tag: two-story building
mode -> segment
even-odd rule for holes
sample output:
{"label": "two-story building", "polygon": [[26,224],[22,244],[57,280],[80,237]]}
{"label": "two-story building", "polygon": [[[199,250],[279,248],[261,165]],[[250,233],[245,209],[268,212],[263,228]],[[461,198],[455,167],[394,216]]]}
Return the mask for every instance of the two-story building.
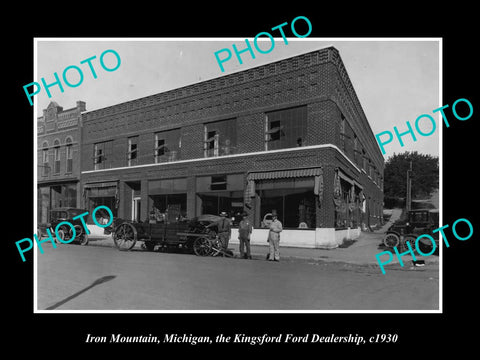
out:
{"label": "two-story building", "polygon": [[226,210],[232,217],[246,210],[255,227],[251,243],[265,243],[267,236],[262,226],[265,215],[275,210],[285,229],[282,235],[282,245],[313,247],[335,247],[345,239],[358,236],[361,228],[382,222],[384,160],[337,49],[329,47],[188,86],[92,111],[83,113],[81,160],[82,205],[90,211],[99,205],[108,205],[117,217],[142,221],[148,218],[150,211],[165,213],[171,208],[179,209],[188,219],[202,214],[216,214]]}
{"label": "two-story building", "polygon": [[55,102],[50,102],[47,108],[43,110],[43,115],[37,119],[37,199],[37,221],[42,224],[49,221],[49,212],[52,208],[61,207],[77,207],[80,203],[80,172],[81,112],[86,110],[85,102],[77,101],[76,107],[65,110]]}

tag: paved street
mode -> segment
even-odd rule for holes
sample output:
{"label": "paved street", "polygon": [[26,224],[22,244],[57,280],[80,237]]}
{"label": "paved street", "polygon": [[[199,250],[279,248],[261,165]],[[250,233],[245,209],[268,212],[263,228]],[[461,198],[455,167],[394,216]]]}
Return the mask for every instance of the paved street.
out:
{"label": "paved street", "polygon": [[61,310],[381,310],[437,310],[439,305],[438,289],[439,285],[438,265],[411,270],[397,266],[389,269],[383,276],[377,266],[289,258],[277,263],[258,259],[254,260],[202,257],[186,254],[148,252],[137,249],[129,252],[121,252],[111,247],[67,245],[61,244],[55,249],[45,245],[45,254],[37,254],[38,268],[38,310]]}

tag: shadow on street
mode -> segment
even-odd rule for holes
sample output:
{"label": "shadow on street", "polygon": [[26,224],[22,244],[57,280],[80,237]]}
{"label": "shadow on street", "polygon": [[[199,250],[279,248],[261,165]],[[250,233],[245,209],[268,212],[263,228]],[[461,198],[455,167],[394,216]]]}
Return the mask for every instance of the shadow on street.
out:
{"label": "shadow on street", "polygon": [[117,276],[109,275],[110,276],[105,276],[98,279],[93,282],[92,284],[59,302],[45,309],[48,310],[53,310],[60,306],[77,297],[83,293],[96,286],[106,282],[114,279]]}

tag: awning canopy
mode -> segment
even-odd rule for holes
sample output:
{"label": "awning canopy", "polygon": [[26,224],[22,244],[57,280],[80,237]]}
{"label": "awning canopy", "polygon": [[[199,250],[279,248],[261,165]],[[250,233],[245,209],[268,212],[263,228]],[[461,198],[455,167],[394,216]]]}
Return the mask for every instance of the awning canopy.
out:
{"label": "awning canopy", "polygon": [[363,186],[356,181],[357,180],[352,179],[347,175],[339,169],[338,170],[338,174],[340,178],[352,185],[354,185],[361,189],[363,189]]}
{"label": "awning canopy", "polygon": [[255,195],[255,189],[256,185],[255,181],[262,180],[282,179],[289,178],[310,177],[314,177],[314,189],[313,187],[314,194],[318,196],[320,203],[323,203],[323,192],[324,188],[323,183],[323,169],[318,167],[319,168],[309,168],[285,170],[268,171],[260,172],[252,172],[247,175],[247,186],[245,187],[244,198],[244,202],[247,207],[251,208],[251,200]]}
{"label": "awning canopy", "polygon": [[86,184],[84,185],[84,189],[95,188],[100,188],[113,187],[117,187],[118,182],[116,181],[111,181],[109,182],[103,182]]}
{"label": "awning canopy", "polygon": [[247,180],[265,180],[283,178],[291,178],[302,177],[319,176],[324,174],[321,168],[306,168],[304,169],[280,170],[275,171],[261,172],[253,172],[248,175]]}

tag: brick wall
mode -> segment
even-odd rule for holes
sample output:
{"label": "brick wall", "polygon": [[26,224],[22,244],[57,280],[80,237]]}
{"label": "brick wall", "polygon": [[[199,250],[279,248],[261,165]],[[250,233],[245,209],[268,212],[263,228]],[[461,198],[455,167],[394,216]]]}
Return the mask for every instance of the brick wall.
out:
{"label": "brick wall", "polygon": [[[353,149],[354,133],[358,138],[359,147],[365,149],[368,157],[383,177],[383,158],[336,48],[327,48],[170,91],[85,113],[83,119],[82,171],[93,170],[93,143],[109,140],[114,140],[114,151],[110,168],[126,167],[127,140],[129,136],[138,136],[139,165],[153,164],[154,133],[165,130],[180,128],[182,141],[181,160],[203,158],[204,124],[214,121],[236,118],[236,154],[265,151],[264,129],[266,112],[301,105],[307,106],[307,124],[306,145],[332,144],[343,150],[340,128],[342,113],[346,120],[345,132],[350,141],[345,142],[344,154],[358,166],[353,165],[336,150],[331,148],[274,153],[236,158],[216,158],[212,160],[122,170],[118,173],[103,172],[82,174],[84,181],[101,181],[108,178],[123,180],[186,177],[190,179],[188,183],[193,186],[192,176],[222,173],[245,173],[249,171],[316,166],[323,166],[325,178],[325,200],[317,214],[317,223],[321,226],[333,226],[333,175],[336,168],[340,167],[363,186],[366,193],[380,206],[383,201],[383,193],[361,169],[362,160],[355,156]],[[189,198],[187,206],[191,210],[195,207],[194,200]]]}
{"label": "brick wall", "polygon": [[[141,137],[139,153],[153,153],[153,132],[182,127],[182,159],[203,157],[203,124],[209,122],[233,117],[237,118],[238,152],[264,151],[264,138],[263,131],[265,112],[300,105],[314,104],[320,99],[328,99],[328,95],[331,91],[333,66],[329,61],[328,53],[333,50],[328,48],[271,64],[255,68],[190,86],[94,111],[84,114],[84,126],[83,130],[85,150],[91,154],[84,154],[82,171],[93,170],[93,148],[92,144],[110,139],[121,138],[123,143],[115,147],[115,157],[111,167],[126,166],[127,136],[137,135]],[[322,120],[321,114],[314,120],[322,123],[315,136],[311,136],[308,143],[312,145],[324,142],[321,129],[326,129],[328,120]],[[139,164],[153,162],[153,157],[143,157]]]}

